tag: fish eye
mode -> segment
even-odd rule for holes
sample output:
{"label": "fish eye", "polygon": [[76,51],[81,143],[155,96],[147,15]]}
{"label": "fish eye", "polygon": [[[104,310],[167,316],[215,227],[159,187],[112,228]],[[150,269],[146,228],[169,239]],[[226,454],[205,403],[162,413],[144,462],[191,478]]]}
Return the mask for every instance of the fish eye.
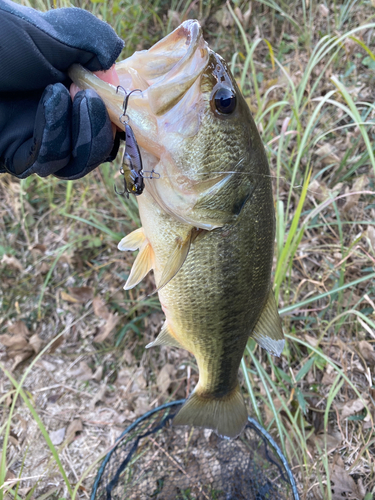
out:
{"label": "fish eye", "polygon": [[222,114],[229,114],[233,113],[236,107],[236,96],[233,90],[226,87],[220,87],[215,93],[213,97],[215,107],[218,112]]}

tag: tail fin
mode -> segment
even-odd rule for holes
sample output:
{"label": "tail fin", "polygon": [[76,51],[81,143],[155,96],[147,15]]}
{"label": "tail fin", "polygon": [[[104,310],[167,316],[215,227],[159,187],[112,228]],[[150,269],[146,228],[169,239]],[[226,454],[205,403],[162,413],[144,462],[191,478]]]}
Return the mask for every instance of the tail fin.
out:
{"label": "tail fin", "polygon": [[221,437],[230,438],[234,438],[238,436],[244,428],[248,419],[247,409],[238,385],[231,393],[221,398],[217,398],[213,397],[209,398],[200,396],[195,392],[192,394],[173,420],[173,423],[177,425],[189,425],[208,428],[213,430]]}

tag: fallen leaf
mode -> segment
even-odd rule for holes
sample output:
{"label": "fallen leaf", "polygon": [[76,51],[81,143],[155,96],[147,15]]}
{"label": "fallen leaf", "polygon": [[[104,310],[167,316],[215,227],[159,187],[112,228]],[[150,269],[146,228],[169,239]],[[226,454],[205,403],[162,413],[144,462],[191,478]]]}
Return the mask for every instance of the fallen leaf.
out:
{"label": "fallen leaf", "polygon": [[4,335],[0,335],[0,343],[4,345],[6,347],[11,347],[12,349],[16,349],[18,350],[26,348],[29,344],[28,340],[22,334],[18,334],[14,335],[2,334]]}
{"label": "fallen leaf", "polygon": [[52,444],[56,445],[60,445],[63,441],[65,436],[66,431],[65,427],[64,427],[55,431],[51,431],[49,434],[49,436],[52,442]]}
{"label": "fallen leaf", "polygon": [[304,335],[305,339],[311,346],[316,347],[318,344],[318,340],[314,337],[307,334]]}
{"label": "fallen leaf", "polygon": [[329,10],[324,4],[320,4],[319,7],[319,11],[322,17],[328,17],[329,11]]}
{"label": "fallen leaf", "polygon": [[75,370],[71,370],[69,373],[69,377],[74,377],[79,380],[82,381],[87,381],[91,379],[93,374],[91,369],[85,361],[81,361],[79,365]]}
{"label": "fallen leaf", "polygon": [[52,343],[50,349],[47,351],[51,354],[54,353],[59,346],[64,342],[64,335],[61,335]]}
{"label": "fallen leaf", "polygon": [[93,398],[90,403],[90,408],[93,409],[94,409],[97,402],[103,401],[107,389],[105,381],[100,386],[98,390]]}
{"label": "fallen leaf", "polygon": [[13,353],[11,354],[13,355],[9,356],[14,358],[14,362],[11,368],[11,371],[15,370],[18,365],[22,362],[27,359],[31,356],[33,351],[32,352],[32,348],[30,351],[24,351],[18,354],[18,353],[14,355]]}
{"label": "fallen leaf", "polygon": [[157,377],[157,384],[162,394],[168,390],[172,382],[172,380],[171,376],[175,374],[175,369],[173,365],[166,363],[162,368],[159,373]]}
{"label": "fallen leaf", "polygon": [[14,335],[16,334],[20,334],[26,337],[30,336],[31,333],[24,322],[20,320],[17,321],[11,324],[9,324],[7,329],[9,333]]}
{"label": "fallen leaf", "polygon": [[82,287],[72,287],[68,288],[69,292],[77,301],[81,303],[85,303],[93,299],[93,288],[91,287],[84,286]]}
{"label": "fallen leaf", "polygon": [[322,379],[322,384],[327,385],[332,385],[337,375],[332,365],[327,365],[324,375]]}
{"label": "fallen leaf", "polygon": [[108,319],[110,313],[104,301],[100,296],[96,296],[93,300],[93,304],[94,314],[99,317],[103,319]]}
{"label": "fallen leaf", "polygon": [[67,429],[66,434],[65,442],[67,445],[72,442],[75,438],[78,432],[82,432],[83,428],[82,421],[79,419],[74,419],[69,425]]}
{"label": "fallen leaf", "polygon": [[137,417],[141,416],[145,413],[150,410],[149,402],[149,398],[145,395],[141,395],[136,398],[135,403],[135,413]]}
{"label": "fallen leaf", "polygon": [[94,337],[94,342],[100,343],[107,339],[110,335],[120,319],[118,315],[115,315],[111,313],[110,314],[104,326],[104,327],[101,328],[99,333]]}
{"label": "fallen leaf", "polygon": [[359,398],[355,400],[351,400],[343,406],[341,416],[343,418],[345,418],[361,411],[365,406],[365,402],[367,405],[367,401],[363,401]]}
{"label": "fallen leaf", "polygon": [[331,486],[332,500],[342,500],[344,497],[359,500],[363,500],[364,496],[363,496],[354,480],[344,468],[337,464],[332,466],[330,474]]}
{"label": "fallen leaf", "polygon": [[24,270],[24,269],[21,263],[16,257],[12,256],[7,256],[5,253],[2,258],[1,263],[13,268],[21,272]]}
{"label": "fallen leaf", "polygon": [[362,175],[356,179],[350,191],[350,192],[355,193],[352,195],[347,197],[347,200],[343,208],[344,211],[347,212],[353,207],[356,206],[361,195],[358,192],[363,190],[368,184],[369,180],[366,175]]}
{"label": "fallen leaf", "polygon": [[46,252],[47,248],[45,245],[41,244],[37,243],[39,244],[35,244],[31,249],[32,251],[34,250],[40,252],[44,254]]}
{"label": "fallen leaf", "polygon": [[324,450],[326,441],[327,445],[327,449],[332,450],[337,448],[341,445],[342,439],[341,433],[337,431],[333,431],[326,434],[324,433],[320,433],[316,435],[313,435],[311,440],[315,443],[320,450]]}
{"label": "fallen leaf", "polygon": [[40,352],[43,343],[41,338],[36,334],[35,334],[31,336],[29,340],[29,343],[33,349],[36,354],[37,354]]}
{"label": "fallen leaf", "polygon": [[91,378],[99,382],[102,378],[103,374],[103,366],[99,366],[94,373]]}
{"label": "fallen leaf", "polygon": [[368,342],[364,340],[358,343],[358,347],[360,352],[365,360],[369,362],[371,364],[375,364],[375,352],[373,346]]}
{"label": "fallen leaf", "polygon": [[335,153],[335,148],[331,144],[327,143],[322,146],[318,148],[315,152],[321,159],[322,163],[325,165],[327,165],[335,163],[339,163],[340,159],[339,158]]}

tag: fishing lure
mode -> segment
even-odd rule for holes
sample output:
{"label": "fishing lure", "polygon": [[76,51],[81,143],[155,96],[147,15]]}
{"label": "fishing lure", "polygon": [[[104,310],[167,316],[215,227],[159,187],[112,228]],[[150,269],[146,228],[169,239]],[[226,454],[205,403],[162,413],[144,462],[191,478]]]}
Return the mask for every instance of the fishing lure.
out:
{"label": "fishing lure", "polygon": [[129,118],[126,113],[129,99],[131,93],[142,90],[136,89],[128,93],[121,86],[117,86],[117,93],[120,89],[124,91],[125,95],[123,106],[123,112],[119,119],[121,123],[125,126],[125,149],[121,168],[119,172],[123,175],[124,183],[124,188],[123,192],[115,191],[119,194],[122,195],[126,194],[127,198],[131,194],[138,195],[142,194],[144,187],[143,167],[142,160],[138,145],[133,132],[129,124]]}
{"label": "fishing lure", "polygon": [[125,126],[125,148],[122,165],[120,172],[124,180],[124,191],[120,192],[114,187],[117,194],[129,196],[129,194],[133,194],[137,196],[141,195],[144,189],[144,178],[160,178],[160,174],[154,171],[144,171],[140,151],[132,129],[129,124],[129,118],[126,112],[129,98],[132,93],[137,91],[142,92],[139,88],[127,93],[122,86],[118,86],[116,92],[120,89],[124,91],[125,95],[123,106],[123,112],[119,119],[121,123]]}

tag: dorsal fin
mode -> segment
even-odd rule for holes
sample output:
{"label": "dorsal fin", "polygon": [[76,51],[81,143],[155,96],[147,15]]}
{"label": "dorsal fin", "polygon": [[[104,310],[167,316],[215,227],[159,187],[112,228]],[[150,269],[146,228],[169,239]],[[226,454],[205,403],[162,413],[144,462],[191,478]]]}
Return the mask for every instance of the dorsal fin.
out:
{"label": "dorsal fin", "polygon": [[149,348],[157,346],[169,346],[186,349],[185,348],[182,344],[179,343],[179,342],[172,334],[168,325],[167,321],[166,320],[157,338],[152,342],[147,345],[146,344],[146,348]]}
{"label": "dorsal fin", "polygon": [[146,239],[143,228],[142,227],[132,232],[122,239],[118,244],[118,249],[121,251],[134,251],[140,248]]}
{"label": "dorsal fin", "polygon": [[153,251],[149,242],[145,239],[135,260],[132,267],[130,274],[126,283],[124,287],[125,290],[129,290],[138,284],[148,273],[152,269],[153,265]]}
{"label": "dorsal fin", "polygon": [[260,317],[251,335],[250,336],[256,340],[259,345],[267,350],[271,354],[278,356],[280,356],[283,350],[285,342],[281,323],[274,295],[272,290],[270,290],[267,301],[263,309]]}

